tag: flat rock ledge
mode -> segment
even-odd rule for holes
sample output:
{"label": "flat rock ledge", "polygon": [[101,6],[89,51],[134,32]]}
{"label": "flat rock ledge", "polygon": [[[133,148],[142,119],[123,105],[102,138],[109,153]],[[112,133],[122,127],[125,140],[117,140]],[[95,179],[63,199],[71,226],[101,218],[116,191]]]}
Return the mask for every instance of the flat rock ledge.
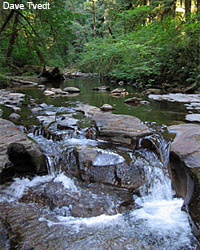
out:
{"label": "flat rock ledge", "polygon": [[200,125],[196,124],[182,124],[178,125],[170,126],[169,129],[170,132],[176,133],[176,136],[171,146],[170,159],[170,168],[171,170],[173,187],[178,195],[184,198],[183,208],[189,213],[191,221],[193,233],[200,239]]}
{"label": "flat rock ledge", "polygon": [[19,129],[15,124],[9,121],[0,118],[0,184],[10,180],[15,174],[21,175],[26,174],[40,174],[47,173],[47,169],[46,164],[45,157],[36,143],[27,138],[25,134],[21,131]]}
{"label": "flat rock ledge", "polygon": [[146,136],[152,134],[152,132],[142,121],[137,118],[132,116],[126,115],[117,115],[113,114],[110,112],[106,113],[102,111],[101,110],[101,109],[94,106],[86,105],[84,105],[80,107],[75,110],[81,112],[86,116],[90,118],[91,118],[93,126],[95,126],[97,131],[96,135],[98,139],[106,140],[117,143],[119,143],[131,145],[136,145],[139,138],[145,137]]}

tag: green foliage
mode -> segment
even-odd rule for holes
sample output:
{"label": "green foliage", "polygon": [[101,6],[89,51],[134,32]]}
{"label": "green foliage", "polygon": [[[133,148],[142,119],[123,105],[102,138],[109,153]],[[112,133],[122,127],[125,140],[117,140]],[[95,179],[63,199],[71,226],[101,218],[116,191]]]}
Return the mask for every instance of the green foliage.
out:
{"label": "green foliage", "polygon": [[[67,57],[69,45],[72,39],[71,24],[74,15],[67,9],[64,1],[60,0],[53,0],[43,1],[35,0],[34,3],[41,3],[50,2],[50,10],[38,9],[35,10],[26,8],[22,10],[14,10],[13,15],[11,10],[0,10],[0,29],[2,29],[0,39],[1,57],[7,57],[6,63],[3,65],[5,66],[8,61],[13,62],[20,66],[26,64],[48,64],[56,66],[64,66],[70,59]],[[21,2],[26,6],[28,1],[22,0]],[[10,14],[12,14],[10,20],[8,18]],[[11,0],[10,3],[14,3],[14,0]],[[4,27],[5,22],[6,26]]]}
{"label": "green foliage", "polygon": [[162,22],[153,22],[148,26],[144,26],[137,30],[113,39],[109,37],[105,39],[100,39],[86,44],[82,55],[81,64],[82,69],[88,71],[97,72],[101,74],[129,81],[134,81],[138,82],[139,86],[159,84],[167,82],[170,83],[177,82],[180,84],[188,84],[196,82],[199,82],[199,53],[200,49],[199,44],[199,35],[200,29],[197,17],[196,16],[188,23],[184,23],[176,19],[168,18]]}

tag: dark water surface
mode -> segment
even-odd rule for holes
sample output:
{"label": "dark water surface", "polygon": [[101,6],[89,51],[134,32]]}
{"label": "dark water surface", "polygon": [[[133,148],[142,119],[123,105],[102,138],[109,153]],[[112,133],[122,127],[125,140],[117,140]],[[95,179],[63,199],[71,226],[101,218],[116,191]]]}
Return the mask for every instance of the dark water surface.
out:
{"label": "dark water surface", "polygon": [[[135,116],[144,121],[156,122],[159,126],[163,124],[170,125],[180,123],[180,121],[184,121],[187,111],[184,105],[180,103],[162,102],[155,101],[149,100],[147,96],[141,97],[141,93],[130,85],[126,85],[120,86],[113,82],[108,82],[104,80],[97,78],[76,78],[60,83],[52,84],[48,84],[48,87],[58,87],[62,89],[69,86],[72,86],[80,88],[81,92],[78,96],[72,96],[57,98],[53,98],[50,96],[43,96],[43,90],[36,88],[16,89],[16,90],[26,94],[32,98],[36,100],[37,103],[43,103],[52,104],[56,106],[76,106],[77,102],[86,103],[99,107],[106,103],[111,105],[116,108],[112,113],[119,114],[123,114]],[[108,84],[112,90],[118,87],[125,88],[129,95],[122,97],[113,97],[109,96],[109,92],[105,92],[95,91],[91,89],[98,86],[103,86]],[[124,100],[129,98],[134,96],[150,101],[150,105],[131,106],[124,103]],[[26,109],[24,105],[22,113],[22,119],[27,123],[27,114],[30,120],[31,116],[30,110]]]}

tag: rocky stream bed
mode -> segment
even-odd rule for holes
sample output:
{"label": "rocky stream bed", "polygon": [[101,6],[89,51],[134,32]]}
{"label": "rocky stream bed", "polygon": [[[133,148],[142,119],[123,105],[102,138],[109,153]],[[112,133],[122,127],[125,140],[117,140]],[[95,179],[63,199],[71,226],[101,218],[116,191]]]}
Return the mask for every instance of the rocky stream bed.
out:
{"label": "rocky stream bed", "polygon": [[[87,77],[72,86],[70,81],[66,81],[65,86],[53,87],[49,85],[37,87],[1,90],[0,147],[0,249],[32,249],[39,250],[44,249],[55,250],[72,249],[164,249],[168,250],[189,249],[199,249],[200,216],[199,203],[199,170],[200,164],[199,143],[200,125],[196,123],[185,123],[183,117],[188,115],[187,110],[191,111],[191,107],[198,112],[200,100],[200,95],[169,95],[169,102],[173,101],[187,104],[187,109],[179,105],[179,111],[167,109],[167,115],[172,114],[169,126],[153,122],[141,122],[143,114],[145,121],[155,104],[167,99],[166,95],[150,95],[142,98],[136,94],[131,93],[131,86],[122,88],[108,88],[106,84],[95,80],[96,87],[92,87]],[[161,116],[165,111],[161,108],[157,117]],[[139,115],[133,115],[138,109]],[[179,120],[174,121],[174,114]]]}

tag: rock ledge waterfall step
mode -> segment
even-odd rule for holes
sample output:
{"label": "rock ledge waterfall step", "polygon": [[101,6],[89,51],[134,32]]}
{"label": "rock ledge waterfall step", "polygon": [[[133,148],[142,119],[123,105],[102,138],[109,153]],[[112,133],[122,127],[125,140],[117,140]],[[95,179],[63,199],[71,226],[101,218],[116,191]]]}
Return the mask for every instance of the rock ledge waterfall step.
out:
{"label": "rock ledge waterfall step", "polygon": [[91,106],[86,104],[77,108],[76,111],[82,112],[86,116],[90,117],[92,121],[92,123],[97,129],[97,138],[104,139],[112,142],[123,143],[131,145],[135,145],[137,140],[140,138],[144,137],[144,136],[152,134],[152,131],[139,119],[135,117],[127,115],[114,115],[116,114],[102,112],[101,109],[94,106]]}

